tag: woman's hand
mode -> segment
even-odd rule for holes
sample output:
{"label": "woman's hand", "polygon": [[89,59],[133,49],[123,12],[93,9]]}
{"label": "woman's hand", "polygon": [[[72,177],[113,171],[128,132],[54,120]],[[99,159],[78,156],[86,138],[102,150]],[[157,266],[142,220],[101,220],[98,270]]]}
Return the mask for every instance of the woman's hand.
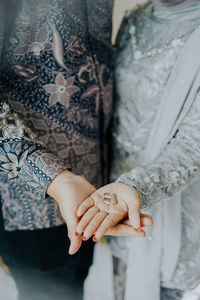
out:
{"label": "woman's hand", "polygon": [[[142,230],[138,232],[139,231],[134,230],[129,219],[126,219],[126,220],[116,225],[108,230],[105,235],[112,236],[121,236],[138,237],[145,237],[145,232]],[[140,214],[140,218],[141,228],[146,227],[152,226],[153,224],[153,222],[152,217],[146,214]],[[139,236],[138,234],[139,232]]]}
{"label": "woman's hand", "polygon": [[[145,237],[145,232],[140,228],[144,226],[149,226],[153,224],[151,217],[144,215],[140,215],[141,202],[138,194],[135,188],[132,187],[123,183],[113,183],[103,187],[96,191],[81,204],[77,212],[77,217],[82,217],[77,227],[76,234],[79,237],[83,232],[83,240],[87,240],[94,234],[93,240],[98,241],[102,236],[106,234],[113,235],[128,235],[141,237]],[[113,205],[109,205],[104,202],[104,193],[114,193],[117,197],[117,204]],[[129,222],[128,225],[126,221],[126,223],[118,224],[119,223],[128,218]]]}
{"label": "woman's hand", "polygon": [[61,213],[63,217],[66,222],[68,230],[68,234],[71,244],[69,250],[69,254],[75,254],[81,246],[82,241],[81,237],[75,236],[75,233],[79,219],[76,213],[80,204],[96,190],[95,187],[90,184],[87,180],[80,176],[74,174],[68,171],[63,171],[52,181],[47,190],[47,194],[52,197],[56,200],[59,206]]}

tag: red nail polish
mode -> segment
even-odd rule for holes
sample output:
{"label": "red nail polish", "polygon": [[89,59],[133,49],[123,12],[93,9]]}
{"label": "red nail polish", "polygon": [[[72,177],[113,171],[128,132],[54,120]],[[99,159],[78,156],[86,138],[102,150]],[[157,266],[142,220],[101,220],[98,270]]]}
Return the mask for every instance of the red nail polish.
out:
{"label": "red nail polish", "polygon": [[87,241],[88,239],[84,236],[82,237],[83,241]]}
{"label": "red nail polish", "polygon": [[77,232],[75,232],[76,237],[77,236],[79,236],[81,235]]}
{"label": "red nail polish", "polygon": [[141,232],[142,228],[141,230],[141,227],[133,230],[137,231],[135,232]]}
{"label": "red nail polish", "polygon": [[93,241],[96,242],[98,241],[96,237],[94,235],[93,237]]}

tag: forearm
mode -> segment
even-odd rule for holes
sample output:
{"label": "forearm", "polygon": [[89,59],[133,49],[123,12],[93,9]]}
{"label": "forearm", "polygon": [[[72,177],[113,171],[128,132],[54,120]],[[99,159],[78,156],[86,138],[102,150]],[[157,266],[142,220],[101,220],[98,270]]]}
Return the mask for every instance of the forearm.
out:
{"label": "forearm", "polygon": [[0,172],[4,172],[8,176],[10,180],[16,180],[27,189],[44,197],[49,184],[59,173],[66,169],[70,169],[69,164],[64,164],[63,160],[47,150],[45,146],[37,140],[37,138],[31,130],[25,126],[16,113],[14,113],[8,103],[1,101],[0,114]]}
{"label": "forearm", "polygon": [[150,208],[152,207],[164,199],[171,197],[178,192],[184,190],[193,181],[197,179],[200,171],[200,125],[199,123],[200,109],[199,99],[198,98],[188,115],[182,123],[177,134],[164,149],[157,159],[156,159],[150,164],[140,168],[136,168],[125,174],[119,177],[117,181],[123,182],[136,187],[141,199],[142,204],[142,208]]}

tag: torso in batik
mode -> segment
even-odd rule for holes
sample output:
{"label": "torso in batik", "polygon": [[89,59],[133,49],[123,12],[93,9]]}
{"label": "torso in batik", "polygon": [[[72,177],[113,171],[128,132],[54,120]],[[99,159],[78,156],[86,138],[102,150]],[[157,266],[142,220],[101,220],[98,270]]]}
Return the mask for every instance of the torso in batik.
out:
{"label": "torso in batik", "polygon": [[[105,141],[106,130],[110,119],[112,104],[112,69],[111,26],[112,2],[107,0],[99,1],[71,0],[67,1],[45,0],[19,0],[13,7],[15,13],[0,26],[2,41],[1,48],[1,61],[0,84],[1,97],[6,100],[23,123],[26,128],[34,134],[34,143],[38,143],[57,156],[63,163],[63,169],[65,164],[69,164],[73,172],[84,176],[92,183],[99,187],[102,181],[101,159]],[[43,199],[41,210],[46,210],[49,217],[44,218],[45,213],[36,212],[38,219],[27,226],[27,221],[20,218],[20,212],[27,211],[28,204],[23,204],[27,196],[23,194],[23,188],[28,186],[25,176],[21,176],[20,185],[18,176],[5,180],[5,171],[0,174],[5,184],[0,188],[6,227],[7,230],[43,228],[63,223],[61,216],[57,217],[57,207],[54,203],[46,207],[46,199]],[[32,156],[30,163],[33,168],[38,168],[38,160]],[[29,197],[36,203],[41,196],[29,192]],[[2,138],[4,142],[0,155],[5,155],[5,129]],[[8,141],[13,136],[10,130],[6,137]],[[44,165],[48,160],[41,155]],[[0,171],[6,170],[4,162]],[[53,176],[47,176],[47,184]],[[17,192],[15,187],[21,188],[21,192]],[[10,164],[10,155],[6,158]],[[49,173],[43,170],[44,176]],[[17,226],[17,218],[21,220]],[[29,214],[33,216],[33,210]]]}

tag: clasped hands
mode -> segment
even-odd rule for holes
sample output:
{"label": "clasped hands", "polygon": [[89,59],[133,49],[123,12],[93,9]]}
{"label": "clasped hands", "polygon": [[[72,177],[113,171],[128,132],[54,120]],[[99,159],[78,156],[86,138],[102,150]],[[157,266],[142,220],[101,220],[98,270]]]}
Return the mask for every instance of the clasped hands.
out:
{"label": "clasped hands", "polygon": [[[135,188],[132,187],[123,183],[111,183],[97,190],[85,179],[81,176],[76,175],[68,171],[63,171],[51,183],[48,188],[47,193],[57,201],[62,215],[67,225],[68,231],[68,236],[71,242],[69,250],[69,254],[75,254],[80,247],[83,240],[86,241],[93,236],[93,241],[98,242],[104,235],[121,236],[145,237],[145,231],[141,228],[145,227],[152,226],[153,222],[150,216],[140,213],[141,204],[139,196]],[[114,193],[117,197],[117,204],[113,205],[109,205],[104,202],[104,193]]]}

